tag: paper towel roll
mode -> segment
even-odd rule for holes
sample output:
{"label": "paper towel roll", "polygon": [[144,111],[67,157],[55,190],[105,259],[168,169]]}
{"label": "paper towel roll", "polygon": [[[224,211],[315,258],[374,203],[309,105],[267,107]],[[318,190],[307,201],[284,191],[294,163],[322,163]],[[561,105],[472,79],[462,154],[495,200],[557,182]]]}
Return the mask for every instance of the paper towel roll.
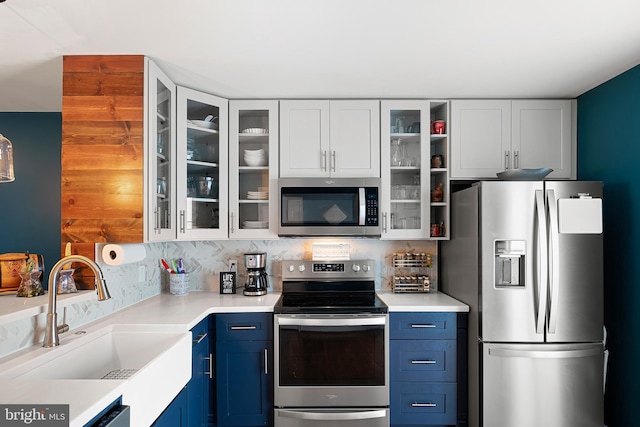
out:
{"label": "paper towel roll", "polygon": [[113,266],[137,262],[143,260],[146,256],[146,250],[144,244],[106,244],[102,247],[101,254],[101,259],[106,265]]}

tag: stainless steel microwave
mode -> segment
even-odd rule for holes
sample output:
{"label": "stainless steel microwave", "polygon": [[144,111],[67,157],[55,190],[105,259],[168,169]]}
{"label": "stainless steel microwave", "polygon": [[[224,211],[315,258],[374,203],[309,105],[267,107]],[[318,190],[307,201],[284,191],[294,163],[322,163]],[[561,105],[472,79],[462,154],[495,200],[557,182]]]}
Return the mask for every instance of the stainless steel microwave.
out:
{"label": "stainless steel microwave", "polygon": [[280,178],[279,183],[279,194],[280,206],[278,232],[280,236],[351,236],[374,237],[382,235],[379,214],[380,178]]}

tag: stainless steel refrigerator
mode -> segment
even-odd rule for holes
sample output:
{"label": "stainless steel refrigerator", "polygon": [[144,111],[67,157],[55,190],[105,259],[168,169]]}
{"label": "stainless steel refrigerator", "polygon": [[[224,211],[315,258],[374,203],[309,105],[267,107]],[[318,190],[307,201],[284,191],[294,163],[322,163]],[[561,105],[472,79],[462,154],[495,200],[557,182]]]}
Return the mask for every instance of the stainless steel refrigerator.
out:
{"label": "stainless steel refrigerator", "polygon": [[441,290],[469,305],[468,353],[469,427],[603,427],[603,296],[602,187],[601,182],[558,181],[484,181],[451,195],[451,241],[441,243]]}

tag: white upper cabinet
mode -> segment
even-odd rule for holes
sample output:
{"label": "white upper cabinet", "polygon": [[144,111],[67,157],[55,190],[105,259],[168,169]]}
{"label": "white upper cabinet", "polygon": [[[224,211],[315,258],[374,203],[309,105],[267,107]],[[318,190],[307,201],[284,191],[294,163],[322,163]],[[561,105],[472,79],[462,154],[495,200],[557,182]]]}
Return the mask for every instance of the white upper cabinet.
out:
{"label": "white upper cabinet", "polygon": [[547,177],[559,179],[575,178],[575,100],[453,100],[451,104],[451,147],[452,151],[451,174],[452,179],[496,179],[496,173],[509,169],[515,169],[549,167],[555,171]]}
{"label": "white upper cabinet", "polygon": [[513,100],[512,105],[512,148],[513,152],[512,167],[517,168],[529,168],[548,167],[554,170],[548,178],[575,178],[576,173],[573,165],[576,158],[574,151],[576,147],[575,140],[572,134],[575,128],[572,117],[574,110],[571,105],[576,101],[566,100]]}
{"label": "white upper cabinet", "polygon": [[148,181],[147,204],[148,217],[146,218],[145,241],[162,241],[175,239],[176,231],[176,218],[174,214],[176,206],[176,193],[175,178],[176,163],[175,159],[176,151],[175,128],[176,86],[160,68],[151,61],[146,59],[147,70],[148,100],[148,141],[147,162],[148,166],[147,177]]}
{"label": "white upper cabinet", "polygon": [[182,240],[222,239],[228,238],[228,100],[182,87],[177,88],[177,115],[176,126],[177,130],[176,175],[177,213],[177,239]]}
{"label": "white upper cabinet", "polygon": [[280,177],[380,177],[380,112],[379,101],[322,100],[280,101]]}
{"label": "white upper cabinet", "polygon": [[266,100],[239,100],[229,102],[229,238],[234,239],[273,239],[278,238],[278,101]]}

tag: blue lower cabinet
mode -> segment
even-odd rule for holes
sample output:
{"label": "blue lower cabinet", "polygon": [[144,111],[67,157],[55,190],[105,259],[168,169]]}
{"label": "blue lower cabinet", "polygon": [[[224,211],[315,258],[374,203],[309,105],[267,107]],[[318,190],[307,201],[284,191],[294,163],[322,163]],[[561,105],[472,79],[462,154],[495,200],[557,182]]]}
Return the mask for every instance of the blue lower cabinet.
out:
{"label": "blue lower cabinet", "polygon": [[273,424],[273,341],[272,336],[273,322],[271,313],[244,313],[240,314],[221,314],[216,316],[216,383],[217,405],[217,426],[222,427],[248,427],[269,426]]}
{"label": "blue lower cabinet", "polygon": [[156,420],[152,425],[154,427],[187,427],[188,420],[187,388],[185,387],[174,399],[171,403]]}
{"label": "blue lower cabinet", "polygon": [[215,407],[212,402],[212,394],[213,374],[211,370],[213,366],[212,359],[212,346],[213,322],[209,318],[205,318],[191,330],[193,342],[192,345],[192,376],[187,385],[187,399],[188,427],[207,427],[210,421],[211,407]]}
{"label": "blue lower cabinet", "polygon": [[392,426],[416,427],[459,426],[458,403],[458,370],[459,358],[457,340],[457,313],[436,313],[408,312],[406,313],[390,313],[389,351],[390,371],[390,418]]}

